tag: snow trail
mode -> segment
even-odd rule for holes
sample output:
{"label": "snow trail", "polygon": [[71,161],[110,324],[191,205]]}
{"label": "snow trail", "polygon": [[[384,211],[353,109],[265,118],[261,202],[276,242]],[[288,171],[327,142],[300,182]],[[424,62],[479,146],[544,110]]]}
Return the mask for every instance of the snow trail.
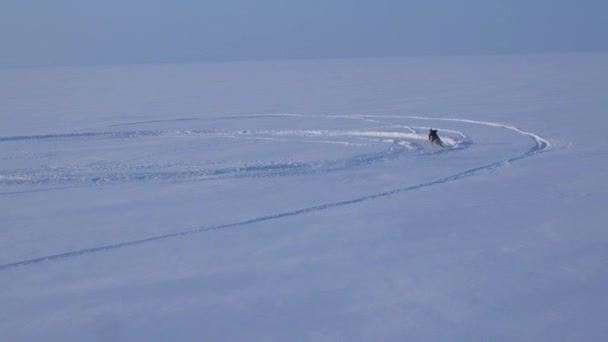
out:
{"label": "snow trail", "polygon": [[[0,185],[30,185],[89,184],[99,185],[106,184],[117,184],[129,182],[159,182],[170,183],[238,178],[283,177],[312,174],[323,174],[345,169],[371,165],[398,158],[407,151],[407,146],[393,143],[384,150],[357,155],[344,159],[316,162],[278,162],[256,163],[224,168],[202,168],[197,165],[180,165],[176,163],[162,164],[133,164],[117,163],[107,166],[92,165],[83,167],[45,167],[34,169],[21,169],[6,171],[0,170]],[[164,170],[172,167],[180,167],[180,170]]]}
{"label": "snow trail", "polygon": [[[497,123],[464,119],[450,118],[432,118],[416,116],[366,116],[331,116],[335,117],[366,120],[370,118],[402,118],[418,120],[447,121],[467,123],[506,129],[531,138],[535,145],[525,152],[516,156],[488,164],[471,168],[461,172],[434,180],[391,190],[358,197],[341,201],[333,202],[267,215],[257,217],[242,221],[220,225],[206,227],[185,231],[155,236],[142,239],[128,241],[97,247],[83,249],[0,265],[0,270],[74,257],[90,253],[105,251],[183,236],[225,229],[241,227],[257,223],[326,210],[333,208],[357,204],[376,199],[447,183],[475,176],[482,173],[486,173],[508,164],[549,150],[551,146],[549,142],[537,134],[525,131],[513,126]],[[0,138],[0,141],[9,141],[25,139],[42,139],[67,137],[94,136],[94,134],[80,133],[79,134],[49,135],[22,137],[14,137]],[[273,114],[273,117],[288,116],[305,116],[296,114]],[[406,135],[417,135],[414,133],[402,133]],[[379,158],[387,157],[381,154]],[[391,150],[385,152],[390,155]],[[321,117],[319,116],[306,116],[308,117]],[[371,161],[375,160],[372,155]]]}

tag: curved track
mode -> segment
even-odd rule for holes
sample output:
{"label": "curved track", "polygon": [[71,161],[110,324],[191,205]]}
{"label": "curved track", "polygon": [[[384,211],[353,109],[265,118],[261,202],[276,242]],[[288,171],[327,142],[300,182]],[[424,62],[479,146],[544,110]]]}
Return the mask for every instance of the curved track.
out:
{"label": "curved track", "polygon": [[[424,134],[419,132],[422,128],[390,124],[393,130],[389,131],[323,130],[290,130],[272,131],[268,130],[256,131],[223,130],[189,131],[184,130],[160,131],[92,132],[6,137],[0,137],[0,142],[32,140],[99,138],[115,137],[120,138],[132,138],[158,136],[194,135],[252,139],[290,139],[305,142],[353,144],[352,139],[372,139],[389,144],[386,149],[372,153],[353,156],[344,160],[324,161],[319,164],[308,162],[293,163],[269,162],[256,165],[247,165],[243,167],[204,169],[184,171],[146,172],[147,168],[154,169],[177,166],[173,164],[136,164],[120,165],[126,172],[106,172],[96,173],[94,165],[76,175],[71,174],[69,169],[61,168],[35,176],[41,170],[11,170],[0,173],[0,185],[10,185],[31,184],[38,185],[95,184],[118,183],[130,181],[196,181],[214,179],[214,177],[247,177],[290,176],[322,172],[329,172],[340,169],[359,167],[388,161],[408,152],[421,153],[445,153],[467,148],[470,144],[466,136],[458,131],[446,129],[441,130],[452,134],[447,139],[449,147],[442,150],[422,152],[420,147],[426,138]],[[533,145],[522,153],[484,165],[480,165],[442,178],[349,199],[251,218],[247,220],[161,235],[73,251],[0,265],[0,270],[77,256],[86,254],[142,244],[149,242],[223,229],[241,227],[256,223],[305,214],[373,200],[406,192],[456,181],[490,171],[549,150],[551,146],[549,142],[537,134],[525,131],[513,126],[497,123],[454,118],[433,118],[414,116],[362,116],[312,116],[293,114],[256,115],[259,118],[332,118],[365,121],[386,124],[383,120],[402,119],[417,121],[453,122],[497,128],[508,130],[530,139]],[[338,140],[347,137],[349,141]],[[99,178],[102,173],[106,178]],[[180,119],[186,121],[193,119]]]}

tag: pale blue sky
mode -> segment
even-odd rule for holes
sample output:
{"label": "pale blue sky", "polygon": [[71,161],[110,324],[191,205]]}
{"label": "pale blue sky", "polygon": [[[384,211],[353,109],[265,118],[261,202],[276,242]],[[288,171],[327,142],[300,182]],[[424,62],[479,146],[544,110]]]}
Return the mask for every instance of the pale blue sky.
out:
{"label": "pale blue sky", "polygon": [[480,54],[608,51],[608,1],[516,0],[231,0],[2,0],[0,4],[0,67],[27,66],[220,61],[247,60],[401,56],[422,55],[469,55]]}

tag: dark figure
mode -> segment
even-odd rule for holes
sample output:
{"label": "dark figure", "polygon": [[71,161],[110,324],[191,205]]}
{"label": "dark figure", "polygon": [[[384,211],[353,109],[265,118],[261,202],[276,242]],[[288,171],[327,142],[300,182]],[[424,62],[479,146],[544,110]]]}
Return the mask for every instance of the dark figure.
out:
{"label": "dark figure", "polygon": [[443,144],[437,133],[438,131],[431,128],[429,132],[428,140],[442,147],[443,147]]}

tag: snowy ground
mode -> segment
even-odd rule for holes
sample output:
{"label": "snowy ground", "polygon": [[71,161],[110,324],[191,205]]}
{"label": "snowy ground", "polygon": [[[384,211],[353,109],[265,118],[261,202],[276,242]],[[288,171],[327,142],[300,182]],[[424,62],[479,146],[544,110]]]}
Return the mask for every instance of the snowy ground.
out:
{"label": "snowy ground", "polygon": [[[604,134],[608,118],[608,54],[343,60],[0,70],[0,334],[8,341],[50,340],[361,341],[448,340],[603,340],[608,333],[604,318],[608,312],[608,242],[606,205],[608,201],[608,140]],[[429,127],[437,128],[447,147],[441,149],[425,140]]]}

